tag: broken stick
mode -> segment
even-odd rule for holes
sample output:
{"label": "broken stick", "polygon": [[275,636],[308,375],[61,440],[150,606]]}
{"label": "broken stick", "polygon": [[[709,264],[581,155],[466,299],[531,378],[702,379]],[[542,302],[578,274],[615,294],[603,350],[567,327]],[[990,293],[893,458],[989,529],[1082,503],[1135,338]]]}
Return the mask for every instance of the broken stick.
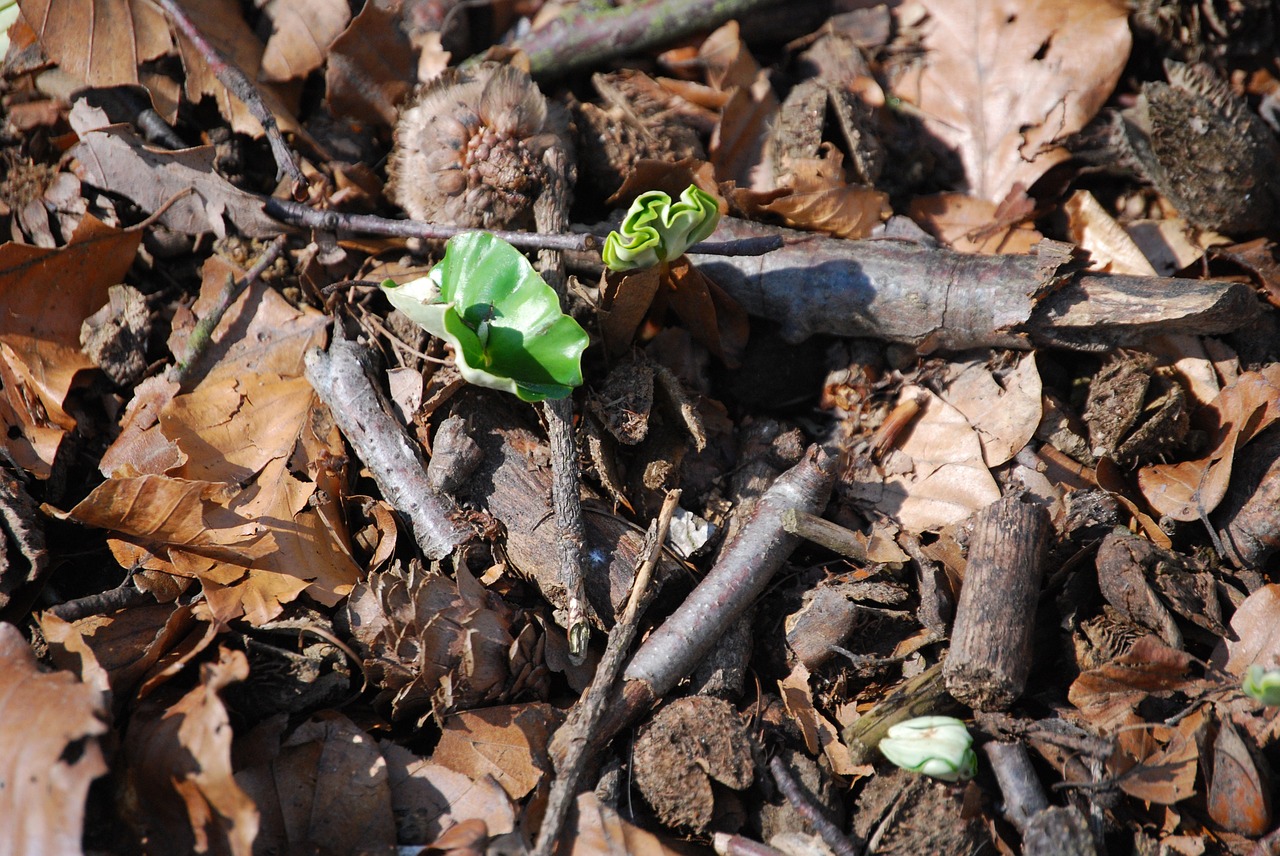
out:
{"label": "broken stick", "polygon": [[952,697],[979,710],[1001,709],[1016,700],[1025,688],[1031,665],[1031,645],[1036,607],[1051,524],[1044,509],[1027,501],[1023,492],[1006,495],[977,514],[952,634],[952,643],[944,668],[944,680]]}
{"label": "broken stick", "polygon": [[700,270],[718,283],[750,314],[779,322],[785,339],[796,343],[816,334],[868,337],[909,344],[923,350],[1047,346],[1099,351],[1118,346],[1140,345],[1147,337],[1165,333],[1218,334],[1240,329],[1257,317],[1260,308],[1253,288],[1246,283],[1082,273],[1075,268],[1069,246],[1045,240],[1031,255],[967,255],[920,243],[901,240],[845,240],[724,217],[715,234],[722,241],[781,234],[785,248],[759,257],[729,258],[690,254]]}

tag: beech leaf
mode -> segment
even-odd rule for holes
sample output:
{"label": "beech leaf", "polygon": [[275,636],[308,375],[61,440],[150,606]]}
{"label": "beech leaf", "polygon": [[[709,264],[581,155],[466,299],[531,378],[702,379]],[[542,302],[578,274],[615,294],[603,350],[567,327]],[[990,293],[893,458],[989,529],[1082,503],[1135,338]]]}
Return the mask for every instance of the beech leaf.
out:
{"label": "beech leaf", "polygon": [[517,249],[488,233],[469,232],[450,239],[444,257],[429,275],[399,286],[388,279],[382,286],[394,306],[429,332],[453,344],[459,369],[465,379],[476,385],[507,391],[528,402],[566,398],[582,381],[580,358],[588,343],[588,336],[575,320],[560,311],[559,298]]}

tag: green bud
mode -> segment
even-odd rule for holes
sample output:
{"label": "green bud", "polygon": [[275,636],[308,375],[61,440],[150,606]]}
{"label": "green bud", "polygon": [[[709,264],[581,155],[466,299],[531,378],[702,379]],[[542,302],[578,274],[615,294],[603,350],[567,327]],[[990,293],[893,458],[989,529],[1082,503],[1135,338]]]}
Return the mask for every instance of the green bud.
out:
{"label": "green bud", "polygon": [[1280,706],[1280,669],[1268,670],[1257,664],[1248,667],[1242,686],[1244,693],[1268,706]]}
{"label": "green bud", "polygon": [[961,720],[946,716],[925,716],[907,720],[890,727],[879,745],[880,752],[890,761],[901,768],[951,782],[969,779],[976,775],[977,759],[972,747],[972,738]]}
{"label": "green bud", "polygon": [[602,253],[603,260],[610,269],[620,271],[649,267],[679,257],[691,246],[707,238],[718,225],[720,214],[715,198],[691,184],[680,196],[680,201],[673,203],[669,195],[661,191],[648,191],[637,197],[624,217],[619,231],[611,232],[607,237]]}

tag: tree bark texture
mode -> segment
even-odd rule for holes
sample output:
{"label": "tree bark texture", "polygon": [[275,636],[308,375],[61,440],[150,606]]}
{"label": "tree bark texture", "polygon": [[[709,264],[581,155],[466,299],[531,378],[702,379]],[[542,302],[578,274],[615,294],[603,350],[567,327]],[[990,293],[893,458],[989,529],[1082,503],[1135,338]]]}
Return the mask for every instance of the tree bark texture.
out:
{"label": "tree bark texture", "polygon": [[1018,698],[1024,689],[1031,665],[1031,641],[1046,549],[1051,528],[1047,513],[1039,506],[1030,504],[1021,492],[1007,495],[977,514],[952,634],[952,643],[944,668],[945,685],[954,698],[978,710],[1002,709]]}
{"label": "tree bark texture", "polygon": [[469,528],[458,516],[458,510],[451,500],[431,489],[426,470],[417,449],[391,414],[365,370],[360,346],[336,335],[327,351],[313,350],[305,357],[305,372],[307,379],[332,412],[335,422],[370,471],[387,500],[408,522],[418,545],[426,557],[433,560],[447,557],[472,534]]}
{"label": "tree bark texture", "polygon": [[1238,329],[1258,316],[1258,303],[1251,285],[1231,282],[1078,273],[1068,245],[1045,241],[1032,255],[969,255],[906,240],[843,240],[725,217],[713,237],[721,241],[781,234],[784,248],[761,256],[720,257],[691,254],[700,271],[714,279],[750,314],[778,322],[787,341],[799,342],[815,334],[877,338],[911,345],[926,351],[994,347],[1056,346],[1095,351],[1142,343],[1149,336],[1164,333],[1218,334]]}

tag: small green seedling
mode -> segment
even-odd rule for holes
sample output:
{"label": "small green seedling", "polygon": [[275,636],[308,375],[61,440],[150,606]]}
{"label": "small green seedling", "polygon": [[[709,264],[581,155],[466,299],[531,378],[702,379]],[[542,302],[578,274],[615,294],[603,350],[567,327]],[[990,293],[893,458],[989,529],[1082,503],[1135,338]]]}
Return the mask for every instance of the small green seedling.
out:
{"label": "small green seedling", "polygon": [[1257,664],[1248,667],[1242,686],[1243,693],[1267,706],[1280,706],[1280,669],[1268,670]]}
{"label": "small green seedling", "polygon": [[429,332],[453,344],[459,370],[469,383],[510,392],[527,402],[565,398],[582,383],[581,358],[589,336],[575,320],[561,312],[558,296],[537,273],[525,257],[511,245],[488,233],[468,232],[448,240],[444,257],[426,276],[398,286],[389,279],[381,284],[392,305]]}
{"label": "small green seedling", "polygon": [[660,191],[647,191],[635,199],[623,220],[619,231],[611,232],[607,237],[602,252],[603,261],[613,271],[623,271],[655,266],[678,258],[690,247],[708,237],[719,223],[720,215],[716,200],[709,194],[691,184],[680,196],[680,201],[674,203],[667,193]]}
{"label": "small green seedling", "polygon": [[977,759],[972,747],[972,737],[961,720],[946,716],[925,716],[907,720],[890,727],[879,745],[880,752],[890,761],[901,768],[951,782],[970,779],[976,774]]}

